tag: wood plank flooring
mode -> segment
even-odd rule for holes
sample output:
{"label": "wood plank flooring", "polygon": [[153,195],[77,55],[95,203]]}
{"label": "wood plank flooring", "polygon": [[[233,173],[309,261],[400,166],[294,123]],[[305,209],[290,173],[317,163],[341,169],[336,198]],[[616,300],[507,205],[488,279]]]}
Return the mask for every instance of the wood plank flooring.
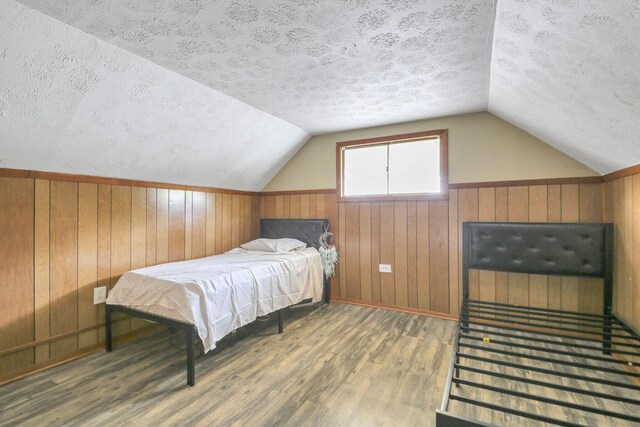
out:
{"label": "wood plank flooring", "polygon": [[296,308],[287,314],[284,333],[278,336],[275,318],[263,322],[257,321],[222,340],[216,350],[196,360],[197,383],[195,387],[186,386],[182,335],[174,335],[168,330],[115,347],[113,353],[101,352],[16,382],[0,388],[0,425],[163,425],[241,426],[310,425],[345,426],[398,425],[433,425],[435,409],[440,405],[455,322],[378,309],[334,303],[328,306]]}
{"label": "wood plank flooring", "polygon": [[[275,317],[249,325],[220,341],[217,349],[196,359],[197,383],[195,387],[185,386],[184,337],[165,329],[153,335],[115,346],[113,353],[101,352],[16,382],[0,388],[0,426],[28,425],[103,426],[302,426],[431,426],[435,424],[435,410],[440,406],[456,322],[366,307],[334,303],[330,305],[298,307],[287,313],[284,334],[278,335]],[[463,386],[455,393],[582,424],[621,426],[627,423]],[[462,378],[571,402],[592,405],[620,412],[633,413],[634,406],[588,397],[579,399],[570,393],[539,388],[465,372]],[[542,425],[533,421],[452,401],[450,411],[500,425]],[[497,369],[502,372],[578,387],[574,380],[538,375],[519,370]],[[613,393],[612,389],[592,384],[587,386],[594,391]],[[611,378],[611,374],[590,372],[595,378]],[[567,372],[581,374],[580,369],[567,366]],[[474,363],[475,368],[492,369],[485,364]]]}

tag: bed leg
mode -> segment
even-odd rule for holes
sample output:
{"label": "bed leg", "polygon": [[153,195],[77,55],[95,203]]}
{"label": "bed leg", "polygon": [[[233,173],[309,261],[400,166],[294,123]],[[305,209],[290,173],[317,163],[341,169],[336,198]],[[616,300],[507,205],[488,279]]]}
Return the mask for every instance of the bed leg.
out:
{"label": "bed leg", "polygon": [[187,326],[185,329],[186,340],[187,360],[187,383],[190,387],[195,385],[195,365],[194,354],[195,350],[194,337],[194,326]]}
{"label": "bed leg", "polygon": [[279,334],[283,333],[283,322],[282,309],[280,310],[278,310],[278,332]]}
{"label": "bed leg", "polygon": [[110,352],[112,351],[112,335],[111,314],[111,310],[108,304],[105,304],[105,351]]}
{"label": "bed leg", "polygon": [[610,317],[607,317],[604,322],[603,327],[603,341],[602,345],[603,349],[603,354],[608,355],[612,355],[611,348],[611,331],[612,333],[611,326],[612,322]]}

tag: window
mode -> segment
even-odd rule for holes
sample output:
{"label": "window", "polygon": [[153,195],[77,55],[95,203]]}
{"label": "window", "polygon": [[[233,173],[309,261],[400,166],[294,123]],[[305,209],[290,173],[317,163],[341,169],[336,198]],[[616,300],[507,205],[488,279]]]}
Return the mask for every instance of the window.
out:
{"label": "window", "polygon": [[405,199],[410,198],[445,199],[447,195],[447,130],[433,131],[383,137],[363,140],[349,141],[337,143],[338,191],[339,200],[359,200],[367,198],[384,199]]}

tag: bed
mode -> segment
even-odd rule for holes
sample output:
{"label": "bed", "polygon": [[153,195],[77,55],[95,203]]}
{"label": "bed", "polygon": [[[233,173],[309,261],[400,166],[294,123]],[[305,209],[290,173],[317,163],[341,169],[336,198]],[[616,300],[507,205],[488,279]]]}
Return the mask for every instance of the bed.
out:
{"label": "bed", "polygon": [[[612,313],[613,285],[613,224],[535,223],[496,223],[464,222],[463,227],[462,281],[463,285],[461,306],[441,408],[435,412],[437,427],[501,425],[528,425],[534,422],[565,426],[586,425],[635,425],[640,422],[640,374],[636,368],[640,355],[640,336]],[[579,286],[598,286],[592,294],[602,293],[603,299],[602,313],[558,310],[486,301],[470,297],[470,270],[481,270],[554,276],[570,276],[602,279],[580,281]]]}
{"label": "bed", "polygon": [[253,321],[258,317],[277,312],[279,333],[283,333],[283,309],[302,302],[317,302],[323,299],[328,303],[330,298],[328,281],[324,277],[321,260],[318,251],[320,236],[328,230],[328,219],[261,219],[260,224],[260,237],[269,239],[292,238],[302,241],[307,245],[306,249],[287,252],[273,252],[251,251],[238,248],[223,254],[197,259],[158,265],[128,272],[123,275],[110,293],[105,310],[106,338],[105,349],[112,352],[112,338],[111,321],[113,313],[117,312],[140,318],[184,331],[186,343],[187,385],[195,386],[195,338],[199,338],[205,352],[215,348],[215,343],[231,332]]}

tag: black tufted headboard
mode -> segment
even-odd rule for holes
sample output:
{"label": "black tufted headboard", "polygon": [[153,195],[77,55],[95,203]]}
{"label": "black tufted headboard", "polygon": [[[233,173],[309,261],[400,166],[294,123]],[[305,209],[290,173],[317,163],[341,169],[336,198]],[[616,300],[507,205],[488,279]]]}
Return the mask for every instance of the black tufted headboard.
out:
{"label": "black tufted headboard", "polygon": [[302,241],[306,243],[308,247],[312,247],[319,248],[319,239],[322,233],[328,231],[329,223],[327,219],[260,219],[260,237],[267,238],[294,238]]}
{"label": "black tufted headboard", "polygon": [[502,223],[464,222],[463,227],[463,293],[468,298],[468,269],[474,269],[536,274],[593,277],[603,278],[605,287],[605,304],[610,306],[611,300],[613,253],[613,224],[561,223]]}

